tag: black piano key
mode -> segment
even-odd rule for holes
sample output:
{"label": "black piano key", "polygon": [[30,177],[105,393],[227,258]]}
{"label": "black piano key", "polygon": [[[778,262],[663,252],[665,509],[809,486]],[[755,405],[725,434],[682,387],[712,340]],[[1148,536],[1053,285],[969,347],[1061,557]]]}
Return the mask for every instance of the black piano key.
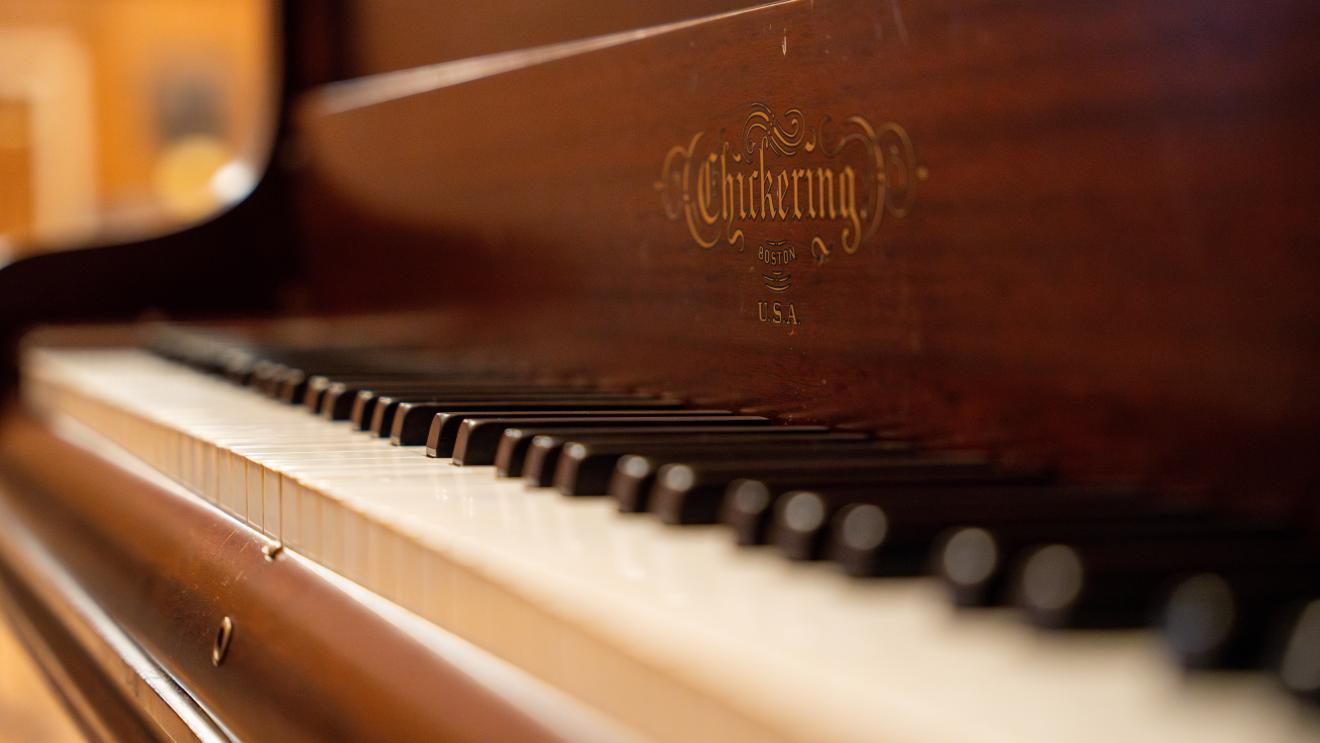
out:
{"label": "black piano key", "polygon": [[[362,389],[391,389],[426,390],[428,385],[444,385],[475,378],[473,374],[454,372],[448,373],[433,371],[429,372],[395,372],[366,375],[357,374],[345,375],[316,375],[310,378],[303,399],[303,405],[312,412],[334,420],[347,420],[355,396]],[[519,380],[509,379],[508,384]],[[521,380],[525,384],[529,384],[528,380]]]}
{"label": "black piano key", "polygon": [[269,388],[271,380],[280,369],[280,365],[268,359],[260,359],[253,365],[249,385],[251,387],[257,391],[265,394]]}
{"label": "black piano key", "polygon": [[307,386],[304,392],[302,403],[305,408],[314,413],[318,413],[325,393],[332,382],[330,378],[324,375],[317,374],[309,378]]}
{"label": "black piano key", "polygon": [[383,437],[388,435],[395,414],[399,405],[406,401],[421,401],[429,399],[434,399],[431,393],[413,393],[409,392],[401,393],[388,392],[375,395],[375,402],[369,421],[361,429],[377,437]]}
{"label": "black piano key", "polygon": [[[356,424],[362,420],[361,414],[354,416],[355,404],[360,406],[359,394],[367,391],[362,400],[370,400],[373,407],[376,396],[386,391],[400,388],[408,392],[416,392],[419,386],[426,384],[426,380],[410,381],[332,380],[317,394],[310,389],[305,402],[309,410],[323,418],[336,421],[353,419]],[[370,412],[366,412],[366,420],[370,422]]]}
{"label": "black piano key", "polygon": [[285,363],[280,363],[275,367],[274,371],[264,383],[263,392],[269,397],[278,401],[284,401],[284,394],[292,394],[292,390],[305,386],[306,375],[304,371],[296,366]]}
{"label": "black piano key", "polygon": [[260,393],[269,397],[274,397],[277,393],[278,385],[281,379],[290,369],[288,364],[278,359],[270,359],[257,365],[254,375],[253,385]]}
{"label": "black piano key", "polygon": [[[587,412],[577,417],[555,414],[562,417],[526,416],[481,418],[471,417],[461,423],[453,445],[452,458],[455,465],[481,465],[493,463],[498,444],[504,430],[510,427],[530,425],[545,425],[549,427],[624,427],[653,426],[658,427],[705,425],[733,426],[737,425],[766,426],[770,424],[769,419],[759,416],[742,416],[730,414],[726,411],[658,411],[645,415],[623,415],[599,412]],[[436,425],[441,425],[442,416],[437,416]]]}
{"label": "black piano key", "polygon": [[1236,521],[1207,520],[1159,524],[1156,528],[1115,530],[1108,525],[1028,550],[1014,578],[1013,593],[1030,622],[1045,627],[1114,627],[1137,626],[1149,620],[1159,595],[1176,575],[1196,571],[1269,566],[1303,561],[1305,552],[1296,530],[1282,525],[1241,523]]}
{"label": "black piano key", "polygon": [[775,501],[770,538],[780,552],[790,559],[806,560],[826,558],[833,560],[849,575],[862,576],[910,574],[924,570],[936,539],[951,526],[971,520],[1027,519],[1048,513],[1096,513],[1121,508],[1130,498],[1126,492],[1063,488],[1016,481],[1011,476],[1005,480],[967,478],[958,483],[936,479],[920,484],[898,482],[856,490],[802,490],[784,494]]}
{"label": "black piano key", "polygon": [[[491,406],[487,410],[505,410],[522,412],[524,405],[534,405],[539,402],[556,402],[580,399],[587,394],[590,402],[585,403],[587,409],[597,401],[597,396],[577,390],[543,389],[531,388],[501,389],[483,390],[471,389],[460,392],[436,392],[414,395],[394,393],[380,397],[373,412],[371,424],[369,431],[379,437],[388,438],[392,432],[396,415],[401,406],[405,404],[415,405],[462,401],[477,404],[485,403]],[[601,398],[612,401],[616,393],[602,393]],[[624,393],[620,399],[634,399]],[[496,403],[505,402],[503,408]]]}
{"label": "black piano key", "polygon": [[1285,634],[1282,652],[1276,670],[1279,679],[1286,689],[1300,698],[1315,704],[1320,704],[1320,594],[1313,594],[1295,614]]}
{"label": "black piano key", "polygon": [[[375,408],[381,397],[389,397],[395,391],[370,388],[359,389],[354,392],[346,385],[343,390],[333,387],[327,391],[320,413],[323,417],[340,421],[345,399],[351,399],[348,416],[353,430],[370,431],[375,417]],[[409,388],[397,393],[408,397],[431,395],[430,390]]]}
{"label": "black piano key", "polygon": [[279,400],[290,404],[306,406],[309,395],[315,397],[315,390],[321,388],[320,380],[332,377],[358,378],[366,375],[379,376],[384,373],[370,366],[355,366],[335,368],[309,365],[305,368],[293,364],[280,373],[274,383],[274,396]]}
{"label": "black piano key", "polygon": [[[582,441],[638,442],[657,441],[681,441],[701,435],[707,437],[740,434],[767,434],[758,428],[740,425],[725,427],[700,426],[655,428],[651,427],[577,428],[560,428],[536,426],[522,426],[505,429],[497,448],[494,466],[499,477],[527,476],[529,466],[537,471],[536,480],[541,480],[541,471],[547,467],[552,471],[546,476],[551,478],[562,448],[566,443]],[[822,433],[829,430],[821,426],[800,427]],[[799,428],[795,427],[771,427],[776,430]],[[535,458],[529,461],[529,455]]]}
{"label": "black piano key", "polygon": [[1311,561],[1300,565],[1279,564],[1263,568],[1233,569],[1201,572],[1180,578],[1164,600],[1160,616],[1160,626],[1168,649],[1179,664],[1187,668],[1241,669],[1258,667],[1266,663],[1274,649],[1269,644],[1279,633],[1289,609],[1320,589],[1320,574],[1316,573],[1317,563]]}
{"label": "black piano key", "polygon": [[942,532],[932,551],[932,569],[943,581],[954,604],[961,606],[986,606],[1008,602],[1010,569],[1023,551],[1032,546],[1079,533],[1086,534],[1101,531],[1132,534],[1146,532],[1160,533],[1174,525],[1213,521],[1213,514],[1192,506],[1150,503],[1148,499],[1128,498],[1112,503],[1106,498],[1046,503],[1037,508],[1023,509],[1019,515],[1005,513],[995,514],[957,513],[957,524]]}
{"label": "black piano key", "polygon": [[279,381],[288,370],[287,365],[277,362],[273,362],[267,365],[259,367],[258,372],[255,376],[255,387],[262,394],[268,397],[275,397]]}
{"label": "black piano key", "polygon": [[265,395],[289,403],[301,403],[309,377],[324,371],[334,371],[368,373],[375,370],[374,364],[360,360],[349,360],[336,355],[300,354],[280,353],[257,362],[252,368],[252,386]]}
{"label": "black piano key", "polygon": [[202,335],[187,334],[167,329],[158,333],[150,342],[148,348],[156,355],[175,363],[182,364],[200,372],[221,376],[226,374],[230,362],[234,360],[233,348],[218,338],[212,338]]}
{"label": "black piano key", "polygon": [[864,434],[830,432],[822,427],[808,426],[776,426],[769,430],[716,430],[708,432],[659,432],[642,436],[612,437],[551,436],[541,437],[529,447],[523,471],[529,481],[541,485],[553,485],[566,495],[605,495],[618,458],[629,454],[641,454],[665,451],[699,452],[717,450],[724,446],[744,446],[761,442],[776,445],[781,442],[862,442],[874,441]]}
{"label": "black piano key", "polygon": [[637,513],[650,510],[650,497],[654,488],[656,475],[662,467],[680,460],[723,462],[725,458],[716,453],[709,452],[681,457],[656,453],[639,453],[626,454],[615,459],[613,471],[609,472],[605,493],[615,500],[619,511],[625,513]]}
{"label": "black piano key", "polygon": [[870,484],[860,489],[855,485],[837,489],[801,490],[803,480],[766,481],[752,478],[733,480],[726,490],[721,520],[734,531],[735,539],[739,545],[773,543],[784,556],[794,560],[823,560],[831,521],[838,510],[854,503],[866,502],[880,506],[896,504],[928,510],[927,516],[941,520],[940,527],[957,521],[954,515],[967,500],[978,504],[987,499],[1006,511],[1013,511],[1015,501],[1065,496],[1028,476],[1023,485],[1013,474],[996,475],[986,480],[965,478],[953,483],[936,478],[923,483]]}
{"label": "black piano key", "polygon": [[516,410],[530,412],[548,412],[564,410],[615,412],[638,412],[682,409],[683,402],[672,399],[651,399],[623,393],[578,394],[566,397],[552,396],[545,399],[475,401],[471,402],[444,401],[440,402],[403,402],[398,406],[393,419],[390,435],[392,444],[409,446],[425,444],[434,416],[442,412],[483,412],[495,410]]}
{"label": "black piano key", "polygon": [[544,453],[549,456],[543,461],[536,445],[531,448],[526,466],[530,483],[534,475],[536,484],[557,486],[562,493],[570,495],[606,495],[619,459],[631,455],[647,456],[656,461],[713,460],[778,456],[791,457],[795,451],[812,452],[825,447],[840,453],[862,451],[887,452],[893,448],[890,443],[851,433],[794,432],[776,427],[766,431],[757,430],[726,436],[645,438],[630,440],[565,441],[566,445],[557,449],[548,441]]}
{"label": "black piano key", "polygon": [[1178,533],[1197,533],[1218,528],[1218,516],[1211,511],[1188,505],[1150,503],[1144,499],[1120,504],[1109,510],[1101,504],[1088,503],[1086,508],[1060,513],[1054,508],[1035,509],[1015,518],[985,516],[963,519],[964,523],[979,522],[977,526],[960,525],[945,532],[934,549],[933,565],[944,581],[954,602],[963,606],[993,605],[1010,600],[1012,568],[1028,550],[1048,542],[1093,539],[1113,534],[1113,539],[1168,536],[1175,541]]}
{"label": "black piano key", "polygon": [[[748,457],[781,452],[786,456],[826,449],[841,456],[854,453],[884,451],[886,447],[882,442],[870,440],[791,437],[769,433],[766,437],[755,439],[732,438],[724,441],[692,441],[657,444],[653,442],[611,445],[570,445],[576,451],[579,446],[585,449],[592,448],[602,456],[616,459],[626,454],[641,453],[668,456],[679,459],[697,456]],[[552,456],[550,462],[541,457],[525,475],[529,485],[545,487],[552,485],[557,474],[559,456]],[[614,449],[607,454],[606,449]]]}
{"label": "black piano key", "polygon": [[[386,407],[408,401],[436,400],[442,394],[449,398],[475,394],[470,386],[447,390],[437,382],[426,386],[406,385],[402,386],[384,385],[374,385],[369,388],[359,389],[351,395],[352,403],[349,409],[349,419],[354,430],[376,433],[388,424],[392,426],[393,408],[387,411]],[[336,420],[343,410],[343,399],[352,390],[346,387],[342,395],[336,386],[327,391],[321,410],[322,417]],[[484,391],[486,395],[494,394],[505,395],[513,392],[504,386]]]}
{"label": "black piano key", "polygon": [[[795,560],[822,560],[828,533],[828,524],[837,510],[859,498],[873,494],[874,486],[860,495],[854,492],[856,483],[841,491],[800,489],[805,481],[768,481],[752,478],[741,478],[731,482],[726,489],[720,521],[732,529],[736,543],[743,546],[771,543],[787,558]],[[892,488],[894,498],[908,497],[931,498],[944,483],[932,482],[924,485],[900,484]]]}
{"label": "black piano key", "polygon": [[505,396],[520,394],[592,394],[591,390],[563,385],[539,385],[528,380],[510,379],[472,379],[464,376],[445,379],[424,379],[387,382],[334,382],[327,388],[317,412],[322,417],[332,420],[351,420],[358,430],[370,430],[377,400],[381,397],[389,397],[393,400],[407,400],[414,401],[452,397],[459,394],[470,396],[479,394]]}
{"label": "black piano key", "polygon": [[[669,428],[659,430],[648,428],[560,429],[523,427],[506,429],[497,451],[495,464],[498,476],[507,477],[527,476],[538,481],[554,477],[563,447],[570,443],[629,443],[642,444],[657,442],[703,441],[731,436],[812,436],[832,435],[825,426],[773,426],[771,430],[750,429],[743,426],[721,427]],[[869,438],[863,434],[847,434],[853,439]],[[529,472],[529,467],[538,470],[535,474]]]}
{"label": "black piano key", "polygon": [[[896,568],[924,567],[929,556],[931,569],[942,577],[955,603],[967,606],[990,604],[1004,600],[1001,591],[1005,567],[1027,546],[1049,540],[1046,536],[1056,529],[1091,530],[1109,527],[1117,530],[1167,524],[1198,517],[1199,510],[1178,506],[1149,506],[1128,491],[1076,489],[1006,491],[994,498],[981,498],[982,488],[970,488],[965,497],[954,492],[943,493],[929,505],[920,499],[859,498],[836,509],[830,522],[825,553],[851,575],[860,576],[892,574]],[[791,528],[776,523],[775,543],[790,547],[796,539]],[[979,527],[963,527],[968,523],[980,523]]]}
{"label": "black piano key", "polygon": [[[337,375],[318,374],[310,378],[302,402],[303,406],[313,413],[336,420],[342,420],[344,417],[335,417],[327,414],[327,410],[342,410],[351,408],[352,396],[356,394],[357,385],[367,383],[355,374],[346,379]],[[380,383],[384,378],[392,381],[399,378],[387,374],[383,374],[371,380]]]}
{"label": "black piano key", "polygon": [[[651,497],[659,469],[674,462],[673,458],[642,454],[628,454],[618,459],[609,480],[607,494],[615,500],[620,512],[633,513],[651,510]],[[858,486],[858,477],[854,472],[812,471],[800,472],[797,478],[778,476],[776,482],[789,489],[810,487],[822,484],[842,484]],[[728,484],[737,479],[748,479],[748,470],[743,467],[728,473]],[[906,444],[900,442],[894,451],[896,456],[911,451]],[[984,458],[975,455],[976,463],[984,463]],[[719,464],[721,457],[709,457]]]}
{"label": "black piano key", "polygon": [[738,461],[701,461],[668,463],[657,469],[649,497],[649,510],[666,523],[675,524],[715,523],[720,519],[725,492],[732,481],[741,478],[754,478],[779,482],[810,483],[818,479],[848,481],[860,484],[875,481],[989,478],[1003,471],[979,455],[968,454],[914,456],[909,452],[870,452],[847,456],[832,456],[828,451],[795,453],[792,458],[779,457],[755,458]]}
{"label": "black piano key", "polygon": [[[459,380],[444,382],[423,382],[408,384],[345,385],[342,393],[337,383],[327,391],[320,413],[324,417],[332,419],[343,413],[345,395],[350,398],[349,419],[357,430],[374,431],[378,425],[392,424],[393,411],[377,414],[377,403],[388,405],[406,401],[416,402],[458,397],[471,398],[476,396],[513,397],[577,394],[587,394],[582,389],[548,385],[542,386],[523,381],[485,381]],[[356,392],[350,394],[352,387],[359,387]]]}
{"label": "black piano key", "polygon": [[278,400],[293,404],[302,404],[310,379],[315,376],[327,374],[341,374],[347,376],[358,376],[381,372],[379,365],[371,360],[345,358],[337,354],[326,357],[298,355],[276,360],[269,377],[263,377],[264,382],[263,391]]}
{"label": "black piano key", "polygon": [[[470,418],[478,419],[499,418],[524,415],[529,417],[528,423],[542,424],[545,418],[563,417],[567,415],[575,420],[573,426],[553,426],[565,430],[592,430],[599,427],[581,426],[576,419],[586,417],[601,417],[600,411],[581,411],[571,415],[564,411],[557,411],[552,414],[526,414],[521,411],[509,410],[484,413],[465,413],[461,412],[437,414],[428,433],[425,452],[430,457],[451,457],[463,422]],[[732,415],[731,411],[696,411],[679,409],[672,411],[664,411],[664,415],[699,415],[703,417],[714,415],[723,416]],[[602,429],[629,430],[639,428],[646,430],[659,430],[654,426],[621,426],[612,421]],[[679,430],[680,426],[664,426],[665,429],[672,428]],[[733,427],[744,428],[745,424],[740,423]],[[708,425],[703,419],[702,426]]]}
{"label": "black piano key", "polygon": [[299,399],[306,388],[307,376],[303,370],[295,367],[288,367],[280,372],[273,380],[274,386],[273,396],[279,401],[291,403]]}
{"label": "black piano key", "polygon": [[224,376],[232,383],[242,386],[248,386],[251,382],[254,366],[257,361],[256,357],[248,353],[237,352],[229,356],[225,363]]}
{"label": "black piano key", "polygon": [[273,376],[281,365],[271,354],[262,350],[257,350],[251,368],[247,386],[252,389],[263,394]]}

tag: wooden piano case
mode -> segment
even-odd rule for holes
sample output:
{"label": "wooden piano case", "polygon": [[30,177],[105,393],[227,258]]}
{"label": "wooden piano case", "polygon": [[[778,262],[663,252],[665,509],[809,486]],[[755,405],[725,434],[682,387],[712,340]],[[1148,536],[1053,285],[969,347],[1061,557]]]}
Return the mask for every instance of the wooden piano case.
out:
{"label": "wooden piano case", "polygon": [[[1320,10],[1302,1],[1189,3],[936,0],[912,6],[843,0],[793,0],[650,29],[298,89],[271,172],[250,202],[186,234],[97,253],[54,255],[2,270],[11,336],[37,322],[124,318],[150,307],[178,315],[271,312],[300,314],[395,313],[398,336],[460,345],[490,358],[521,361],[800,422],[904,431],[943,445],[984,447],[1005,460],[1049,463],[1073,481],[1141,483],[1168,497],[1216,500],[1246,510],[1315,515],[1320,354],[1316,120],[1320,117]],[[454,680],[462,674],[361,613],[299,563],[265,559],[260,538],[10,412],[3,441],[9,522],[5,581],[14,596],[40,593],[17,555],[35,538],[207,709],[215,709],[232,732],[314,737],[440,731],[460,739],[499,732],[528,739],[564,737],[564,729],[511,710],[504,699]],[[235,605],[256,619],[237,627],[224,665],[209,661],[219,623]],[[453,719],[444,688],[472,716]],[[117,278],[113,292],[98,284],[101,268]]]}

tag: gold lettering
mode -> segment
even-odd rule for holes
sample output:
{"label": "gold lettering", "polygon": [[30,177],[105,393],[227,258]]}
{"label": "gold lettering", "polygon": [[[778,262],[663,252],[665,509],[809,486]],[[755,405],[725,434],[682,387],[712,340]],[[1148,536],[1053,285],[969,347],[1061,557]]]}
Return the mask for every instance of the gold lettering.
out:
{"label": "gold lettering", "polygon": [[759,164],[761,189],[760,198],[760,215],[763,220],[773,219],[776,215],[773,199],[774,194],[770,182],[771,175],[765,168],[765,147],[763,142],[760,152]]}
{"label": "gold lettering", "polygon": [[778,247],[781,243],[770,243],[772,244],[758,246],[757,258],[767,265],[775,266],[786,265],[796,259],[796,252],[791,246],[785,247]]}
{"label": "gold lettering", "polygon": [[[820,191],[820,217],[837,218],[834,190],[834,174],[832,169],[826,168],[817,168],[817,180]],[[827,195],[829,206],[827,212],[825,207]]]}
{"label": "gold lettering", "polygon": [[805,171],[796,168],[792,170],[792,190],[793,212],[795,218],[800,220],[803,215],[799,203],[799,191],[798,186],[799,180]]}
{"label": "gold lettering", "polygon": [[795,306],[791,303],[773,302],[760,299],[757,303],[757,318],[759,322],[768,324],[794,326],[799,325],[800,321],[796,313]]}
{"label": "gold lettering", "polygon": [[707,224],[715,224],[720,216],[719,212],[710,210],[713,190],[712,179],[712,164],[718,159],[715,154],[711,153],[700,169],[697,191],[698,210],[703,221]]}
{"label": "gold lettering", "polygon": [[777,176],[776,183],[777,213],[780,220],[785,220],[787,217],[787,212],[784,207],[784,196],[788,183],[788,172],[782,169]]}
{"label": "gold lettering", "polygon": [[727,224],[731,224],[733,217],[732,203],[733,195],[733,177],[727,174],[726,161],[728,146],[725,142],[720,155],[720,170],[722,186],[722,201],[721,206],[723,216]]}
{"label": "gold lettering", "polygon": [[809,218],[815,219],[817,215],[815,205],[815,190],[813,178],[813,172],[808,168],[805,172],[807,183],[808,205],[808,214]]}
{"label": "gold lettering", "polygon": [[845,252],[852,253],[856,251],[860,245],[861,229],[860,217],[858,213],[856,193],[856,174],[851,166],[845,166],[841,172],[839,180],[839,190],[840,212],[842,217],[850,222],[850,227],[844,228],[841,237],[841,242]]}
{"label": "gold lettering", "polygon": [[756,209],[757,199],[757,195],[755,181],[759,180],[760,172],[754,168],[747,179],[749,200],[748,209],[748,216],[753,220],[758,218]]}
{"label": "gold lettering", "polygon": [[[818,224],[787,235],[755,234],[757,242],[769,240],[755,253],[760,262],[770,266],[785,266],[797,257],[787,238],[800,241],[818,261],[826,259],[841,247],[845,253],[855,253],[878,229],[883,215],[906,216],[918,182],[928,179],[928,170],[919,164],[909,135],[901,125],[889,121],[877,128],[858,115],[832,126],[828,115],[813,127],[798,109],[789,109],[778,116],[765,104],[754,104],[737,140],[722,130],[717,140],[703,131],[666,151],[655,186],[667,219],[685,222],[689,237],[703,249],[723,244],[744,250],[746,221],[814,221]],[[758,303],[758,315],[766,322],[795,325],[798,319],[791,303]],[[903,171],[890,180],[886,167]]]}

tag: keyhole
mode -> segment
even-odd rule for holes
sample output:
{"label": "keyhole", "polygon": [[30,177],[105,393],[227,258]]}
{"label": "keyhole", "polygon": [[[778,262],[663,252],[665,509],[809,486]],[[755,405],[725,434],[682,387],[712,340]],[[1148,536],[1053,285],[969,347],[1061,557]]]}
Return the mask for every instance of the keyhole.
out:
{"label": "keyhole", "polygon": [[234,626],[233,622],[230,617],[226,616],[223,619],[217,632],[212,652],[212,662],[214,666],[219,667],[223,662],[227,654],[232,638]]}

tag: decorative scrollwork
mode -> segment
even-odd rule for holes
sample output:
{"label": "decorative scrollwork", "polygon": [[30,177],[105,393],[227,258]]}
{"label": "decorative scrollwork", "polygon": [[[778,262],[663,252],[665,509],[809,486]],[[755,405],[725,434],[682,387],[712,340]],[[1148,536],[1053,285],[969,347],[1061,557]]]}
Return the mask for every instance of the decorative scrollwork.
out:
{"label": "decorative scrollwork", "polygon": [[768,146],[782,156],[793,156],[806,142],[807,129],[803,113],[797,107],[785,111],[783,124],[776,116],[769,106],[763,103],[753,103],[751,112],[744,123],[742,142],[744,154],[751,155],[759,145]]}

